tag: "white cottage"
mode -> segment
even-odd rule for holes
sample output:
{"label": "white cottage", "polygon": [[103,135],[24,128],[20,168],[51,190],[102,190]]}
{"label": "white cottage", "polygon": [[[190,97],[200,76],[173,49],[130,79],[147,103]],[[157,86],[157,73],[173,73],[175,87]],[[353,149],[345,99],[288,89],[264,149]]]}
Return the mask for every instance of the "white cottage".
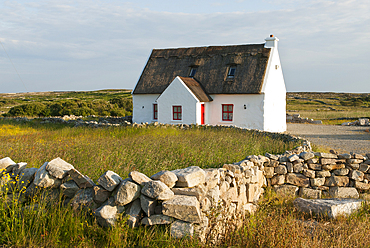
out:
{"label": "white cottage", "polygon": [[171,49],[154,49],[133,92],[133,121],[138,123],[145,122],[154,122],[176,124],[193,124],[228,125],[273,132],[281,132],[286,131],[286,90],[277,47],[278,39],[272,35],[265,39],[265,43],[261,44],[201,47]]}

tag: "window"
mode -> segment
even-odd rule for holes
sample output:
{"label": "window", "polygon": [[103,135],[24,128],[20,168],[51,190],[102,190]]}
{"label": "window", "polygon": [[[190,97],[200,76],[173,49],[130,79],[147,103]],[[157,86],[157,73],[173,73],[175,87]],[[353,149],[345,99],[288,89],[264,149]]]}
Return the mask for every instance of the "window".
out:
{"label": "window", "polygon": [[158,105],[157,104],[153,104],[153,119],[156,120],[158,119]]}
{"label": "window", "polygon": [[173,120],[182,120],[182,106],[173,106]]}
{"label": "window", "polygon": [[190,69],[189,77],[194,77],[195,74],[197,70],[197,68],[193,67]]}
{"label": "window", "polygon": [[233,119],[233,104],[222,104],[222,121],[232,121]]}
{"label": "window", "polygon": [[234,66],[230,67],[228,73],[227,78],[234,78],[236,70],[236,68],[237,67]]}

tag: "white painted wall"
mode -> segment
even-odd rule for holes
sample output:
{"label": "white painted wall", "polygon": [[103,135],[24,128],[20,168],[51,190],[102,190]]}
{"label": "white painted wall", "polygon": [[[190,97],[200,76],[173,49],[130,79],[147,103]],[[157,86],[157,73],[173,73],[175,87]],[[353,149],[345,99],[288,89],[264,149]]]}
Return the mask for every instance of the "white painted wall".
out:
{"label": "white painted wall", "polygon": [[[200,104],[198,99],[194,95],[182,81],[179,77],[176,77],[160,96],[157,100],[158,104],[158,123],[181,124],[191,124],[200,123]],[[173,120],[172,106],[177,105],[182,106],[182,120]]]}
{"label": "white painted wall", "polygon": [[264,94],[264,131],[277,132],[282,132],[286,131],[286,89],[282,70],[277,46],[278,39],[275,37],[270,37],[266,39],[265,47],[272,48],[271,55],[270,56],[262,90]]}
{"label": "white painted wall", "polygon": [[[207,124],[216,125],[234,125],[240,127],[252,129],[256,129],[263,130],[263,118],[264,94],[221,94],[219,95],[211,95],[213,101],[207,104],[206,109],[206,116],[208,116]],[[222,121],[222,104],[234,104],[233,121]],[[246,105],[246,109],[244,109],[244,105]]]}
{"label": "white painted wall", "polygon": [[133,94],[133,122],[139,123],[146,122],[152,122],[157,120],[153,120],[153,104],[156,103],[156,100],[159,96],[159,94]]}

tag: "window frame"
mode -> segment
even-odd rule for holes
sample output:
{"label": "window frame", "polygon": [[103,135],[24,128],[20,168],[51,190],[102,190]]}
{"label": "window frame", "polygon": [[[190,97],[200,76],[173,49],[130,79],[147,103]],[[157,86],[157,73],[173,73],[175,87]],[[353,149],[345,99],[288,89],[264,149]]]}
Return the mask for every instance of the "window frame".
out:
{"label": "window frame", "polygon": [[153,120],[158,120],[158,104],[157,103],[153,103]]}
{"label": "window frame", "polygon": [[[227,77],[227,79],[231,79],[235,78],[236,70],[236,66],[230,66],[228,70]],[[230,72],[234,71],[233,72],[233,73]]]}
{"label": "window frame", "polygon": [[[231,121],[232,123],[233,119],[233,116],[234,104],[222,104],[222,121]],[[225,118],[224,119],[224,114],[227,114],[227,117]],[[227,110],[224,109],[224,107],[227,107]],[[231,112],[229,108],[229,107],[231,106]]]}
{"label": "window frame", "polygon": [[[180,105],[173,105],[172,108],[172,120],[177,121],[181,121],[182,119],[182,106]],[[175,115],[176,113],[176,117],[175,119]],[[180,118],[179,116],[180,113]]]}
{"label": "window frame", "polygon": [[197,71],[197,67],[191,67],[189,73],[189,75],[188,76],[192,78],[194,77]]}

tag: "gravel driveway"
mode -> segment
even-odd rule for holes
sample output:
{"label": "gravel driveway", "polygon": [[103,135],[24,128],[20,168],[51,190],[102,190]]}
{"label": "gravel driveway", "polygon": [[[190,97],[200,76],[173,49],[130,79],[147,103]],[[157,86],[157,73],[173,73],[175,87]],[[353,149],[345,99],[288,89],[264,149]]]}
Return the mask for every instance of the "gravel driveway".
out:
{"label": "gravel driveway", "polygon": [[310,141],[314,144],[337,150],[339,152],[347,152],[345,153],[353,152],[363,154],[370,153],[370,133],[364,131],[369,129],[370,127],[354,126],[347,126],[325,125],[303,124],[299,124],[287,123],[287,133],[297,136],[303,137]]}

